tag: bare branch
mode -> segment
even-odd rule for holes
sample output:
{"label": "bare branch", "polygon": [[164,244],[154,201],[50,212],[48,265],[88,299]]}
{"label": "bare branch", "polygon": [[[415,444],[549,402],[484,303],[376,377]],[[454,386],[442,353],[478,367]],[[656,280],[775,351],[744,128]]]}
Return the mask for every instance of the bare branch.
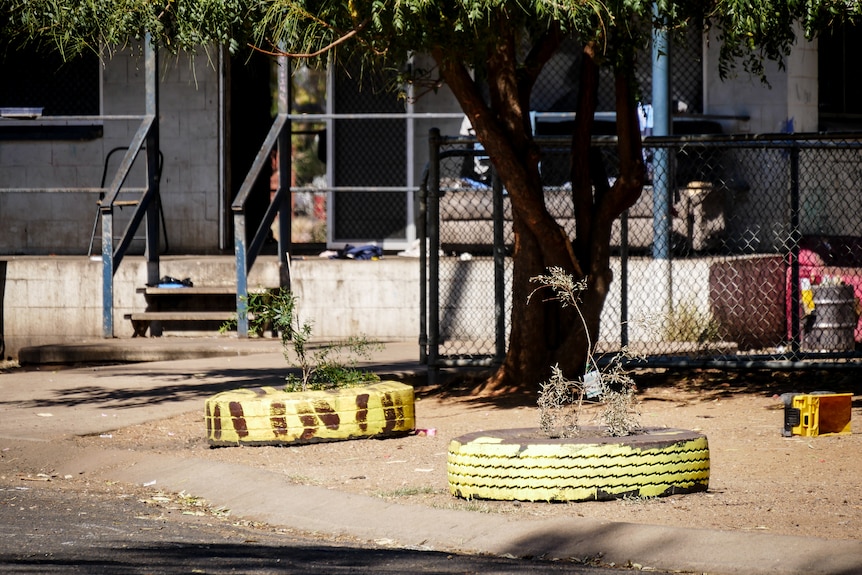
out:
{"label": "bare branch", "polygon": [[366,19],[355,28],[324,47],[314,52],[308,53],[291,53],[280,50],[275,50],[269,51],[251,44],[247,45],[254,50],[272,56],[284,57],[300,59],[308,59],[317,57],[333,49],[339,45],[345,42],[363,30],[368,24],[371,19]]}

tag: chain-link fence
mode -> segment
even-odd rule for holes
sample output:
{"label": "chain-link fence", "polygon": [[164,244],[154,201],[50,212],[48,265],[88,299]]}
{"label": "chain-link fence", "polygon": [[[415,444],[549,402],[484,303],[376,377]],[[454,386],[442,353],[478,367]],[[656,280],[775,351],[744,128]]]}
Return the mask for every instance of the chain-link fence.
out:
{"label": "chain-link fence", "polygon": [[[842,360],[856,356],[856,341],[862,341],[858,303],[862,292],[862,215],[859,192],[862,188],[862,140],[788,136],[775,139],[760,137],[703,137],[647,138],[644,147],[650,178],[639,200],[614,225],[611,242],[614,279],[602,316],[599,350],[613,352],[625,345],[648,356],[654,364],[672,361],[700,362]],[[427,299],[429,358],[439,364],[492,362],[501,358],[509,328],[512,229],[511,210],[505,191],[494,185],[492,168],[470,139],[433,139],[426,201],[429,247]],[[574,229],[571,194],[568,182],[569,144],[562,140],[541,140],[546,207],[571,234]],[[596,138],[593,146],[601,152],[608,178],[612,181],[618,167],[614,138]]]}

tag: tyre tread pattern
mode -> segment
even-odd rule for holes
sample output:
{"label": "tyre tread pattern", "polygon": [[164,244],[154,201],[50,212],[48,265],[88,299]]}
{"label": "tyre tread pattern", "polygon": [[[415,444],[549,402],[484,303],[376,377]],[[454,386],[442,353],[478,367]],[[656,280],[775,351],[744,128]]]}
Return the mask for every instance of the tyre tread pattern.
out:
{"label": "tyre tread pattern", "polygon": [[650,429],[643,434],[621,438],[602,437],[597,434],[579,439],[543,439],[537,430],[503,430],[465,436],[450,441],[447,463],[450,492],[457,497],[502,500],[541,501],[577,501],[614,499],[627,496],[652,497],[708,490],[710,466],[708,442],[704,435],[684,430]]}
{"label": "tyre tread pattern", "polygon": [[402,435],[415,430],[414,393],[412,386],[393,381],[384,381],[360,387],[323,391],[289,392],[273,387],[263,387],[235,390],[219,393],[206,400],[205,417],[208,441],[212,446],[289,444]]}

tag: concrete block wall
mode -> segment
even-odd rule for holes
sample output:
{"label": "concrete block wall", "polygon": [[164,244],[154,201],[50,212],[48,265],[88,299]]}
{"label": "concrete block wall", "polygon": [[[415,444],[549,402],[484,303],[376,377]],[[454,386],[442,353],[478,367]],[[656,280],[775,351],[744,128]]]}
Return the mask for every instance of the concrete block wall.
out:
{"label": "concrete block wall", "polygon": [[[709,258],[675,260],[670,264],[645,257],[629,259],[628,312],[627,323],[629,340],[641,342],[662,342],[665,334],[661,326],[677,313],[694,310],[703,318],[710,317],[710,268],[717,259]],[[454,266],[448,263],[441,267],[439,310],[441,326],[441,339],[447,341],[494,341],[495,311],[493,276],[493,261],[489,258],[474,258],[467,261],[460,261]],[[600,341],[616,345],[620,343],[621,327],[620,303],[622,296],[620,259],[612,259],[611,268],[614,278],[601,316]],[[510,316],[512,303],[510,291],[504,303],[504,313],[507,320]],[[511,260],[507,259],[504,272],[511,279]]]}
{"label": "concrete block wall", "polygon": [[7,356],[16,357],[18,349],[25,346],[66,341],[77,341],[84,338],[101,336],[101,274],[99,265],[84,258],[55,257],[51,258],[21,257],[4,260],[5,278],[0,278],[3,282],[3,333]]}
{"label": "concrete block wall", "polygon": [[[0,255],[73,255],[86,253],[96,211],[100,185],[106,157],[113,148],[128,146],[140,123],[136,120],[105,120],[103,124],[103,137],[87,141],[0,141],[0,188],[18,190],[14,192],[0,192]],[[194,57],[162,58],[160,68],[160,135],[164,164],[161,191],[171,250],[177,253],[212,253],[218,250],[219,218],[219,74],[214,68],[215,54]],[[102,73],[102,109],[104,115],[139,115],[145,113],[144,62],[139,49],[121,52],[105,63]],[[127,181],[127,187],[142,187],[145,183],[144,158],[140,157]],[[112,156],[106,185],[109,185],[124,155],[120,151]],[[116,210],[117,228],[121,230],[132,210]],[[90,188],[90,191],[44,191],[50,189]],[[142,241],[134,247],[142,249]]]}
{"label": "concrete block wall", "polygon": [[[679,313],[694,309],[699,316],[706,318],[710,315],[709,286],[709,271],[713,258],[675,260],[670,263],[650,258],[631,258],[628,265],[629,282],[628,289],[628,337],[631,342],[663,342],[665,337],[664,327]],[[606,342],[619,342],[621,329],[620,307],[622,282],[613,281],[602,313],[600,340]],[[615,278],[619,278],[621,272],[619,260],[614,259],[611,266]]]}
{"label": "concrete block wall", "polygon": [[160,134],[164,165],[161,187],[161,196],[167,222],[171,253],[216,253],[219,245],[219,214],[222,195],[219,190],[219,124],[219,94],[221,83],[218,72],[212,67],[218,56],[212,52],[209,56],[201,55],[194,59],[182,57],[171,64],[163,76],[160,95],[161,105]]}
{"label": "concrete block wall", "polygon": [[805,41],[803,31],[798,28],[796,37],[800,39],[794,47],[788,60],[788,86],[787,95],[788,117],[793,119],[795,132],[815,132],[819,130],[819,94],[818,43],[816,39],[812,41]]}
{"label": "concrete block wall", "polygon": [[[357,334],[383,340],[417,340],[419,332],[419,260],[396,258],[379,261],[320,260],[313,258],[292,262],[293,288],[299,297],[301,318],[312,323],[314,339],[338,340]],[[3,259],[0,263],[3,299],[3,332],[7,356],[16,357],[19,349],[27,346],[98,339],[102,337],[102,268],[100,260],[77,256],[39,257],[24,256]],[[144,296],[135,290],[146,285],[146,263],[142,257],[128,257],[118,269],[114,279],[114,336],[131,339],[133,332],[131,324],[123,315],[146,308]],[[180,256],[161,258],[160,274],[182,279],[188,277],[197,285],[214,286],[236,286],[234,259],[229,256],[205,257]],[[279,283],[279,266],[275,257],[260,257],[248,280],[249,287],[277,287]]]}
{"label": "concrete block wall", "polygon": [[331,260],[313,258],[291,262],[292,288],[299,299],[300,321],[310,321],[313,326],[313,338],[342,339],[352,336],[364,335],[372,339],[418,341],[420,307],[419,280],[420,272],[418,259],[393,257],[375,261]]}
{"label": "concrete block wall", "polygon": [[[439,305],[440,337],[443,342],[493,342],[496,317],[496,310],[493,259],[488,257],[476,257],[465,261],[456,260],[441,262]],[[503,272],[510,283],[512,272],[512,260],[507,258]],[[504,306],[504,314],[507,319],[511,309],[511,297],[507,297]]]}
{"label": "concrete block wall", "polygon": [[806,41],[801,31],[797,35],[798,39],[786,61],[786,69],[780,69],[776,63],[767,61],[765,65],[767,84],[745,72],[739,63],[732,77],[721,79],[718,70],[719,43],[713,31],[709,40],[705,65],[704,110],[707,114],[734,116],[749,116],[749,120],[723,120],[726,133],[777,133],[785,131],[791,121],[794,132],[813,132],[818,130],[818,86],[817,41]]}

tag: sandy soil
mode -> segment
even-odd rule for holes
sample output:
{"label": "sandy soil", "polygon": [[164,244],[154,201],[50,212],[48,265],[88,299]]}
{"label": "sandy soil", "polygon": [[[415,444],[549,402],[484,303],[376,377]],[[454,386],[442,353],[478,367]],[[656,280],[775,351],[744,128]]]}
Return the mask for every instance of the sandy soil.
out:
{"label": "sandy soil", "polygon": [[[642,424],[697,430],[706,434],[710,442],[711,476],[708,492],[659,498],[561,504],[458,500],[447,492],[446,450],[450,439],[477,430],[538,426],[538,415],[533,401],[482,400],[465,393],[466,387],[452,384],[442,389],[417,389],[417,428],[436,430],[436,435],[418,434],[400,438],[311,444],[285,447],[235,447],[211,449],[206,442],[202,410],[175,418],[115,431],[110,437],[87,437],[68,440],[83,445],[172,453],[254,466],[285,474],[286,480],[385,498],[404,503],[534,517],[575,516],[617,521],[835,538],[862,539],[862,426],[852,435],[783,438],[783,405],[776,394],[820,390],[860,392],[856,372],[823,373],[719,372],[674,373],[654,371],[637,375]],[[856,396],[853,403],[853,419],[862,422],[862,397]]]}

